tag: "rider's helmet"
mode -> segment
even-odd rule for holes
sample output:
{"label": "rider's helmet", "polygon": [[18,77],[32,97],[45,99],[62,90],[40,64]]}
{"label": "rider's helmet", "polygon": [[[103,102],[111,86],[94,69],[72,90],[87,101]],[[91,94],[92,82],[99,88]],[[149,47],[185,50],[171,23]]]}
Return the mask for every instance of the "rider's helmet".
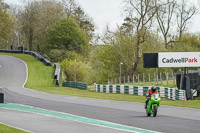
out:
{"label": "rider's helmet", "polygon": [[153,93],[156,91],[156,87],[154,86],[152,86],[151,89]]}

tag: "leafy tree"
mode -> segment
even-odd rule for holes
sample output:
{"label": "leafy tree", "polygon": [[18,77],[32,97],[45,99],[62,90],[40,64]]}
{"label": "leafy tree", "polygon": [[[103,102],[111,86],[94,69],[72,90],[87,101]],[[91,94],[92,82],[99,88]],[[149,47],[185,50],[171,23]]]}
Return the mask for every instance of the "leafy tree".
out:
{"label": "leafy tree", "polygon": [[48,42],[50,46],[51,49],[63,49],[69,51],[75,51],[78,53],[83,53],[87,52],[89,46],[88,43],[88,39],[85,33],[81,30],[77,24],[74,19],[69,18],[65,18],[56,23],[53,27],[49,29],[48,34]]}
{"label": "leafy tree", "polygon": [[74,0],[62,0],[62,4],[67,18],[71,18],[75,19],[80,28],[86,33],[90,41],[91,40],[92,40],[94,36],[94,25],[92,20],[84,11],[81,7],[81,6],[77,4]]}
{"label": "leafy tree", "polygon": [[13,17],[9,14],[7,10],[9,9],[9,7],[6,3],[5,4],[3,0],[0,0],[0,40],[4,39],[8,39],[9,34],[14,25],[12,24],[14,24],[13,21]]}
{"label": "leafy tree", "polygon": [[66,51],[65,50],[55,49],[51,49],[48,55],[48,57],[52,60],[50,61],[58,62],[63,61],[66,57]]}
{"label": "leafy tree", "polygon": [[180,41],[177,42],[173,44],[170,50],[170,51],[177,52],[198,52],[200,49],[200,41],[198,36],[194,34],[189,34],[190,33],[186,34],[183,34]]}
{"label": "leafy tree", "polygon": [[67,82],[68,81],[83,82],[90,83],[88,82],[92,83],[87,79],[89,79],[89,75],[90,69],[89,65],[87,64],[83,61],[78,58],[74,59],[75,60],[67,59],[67,58],[61,62],[61,66],[64,73],[66,77]]}

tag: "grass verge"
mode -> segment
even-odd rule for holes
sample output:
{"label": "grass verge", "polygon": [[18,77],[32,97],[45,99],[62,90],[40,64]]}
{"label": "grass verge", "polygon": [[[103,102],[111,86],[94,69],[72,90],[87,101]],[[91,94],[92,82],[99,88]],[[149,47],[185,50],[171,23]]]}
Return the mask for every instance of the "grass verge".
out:
{"label": "grass verge", "polygon": [[54,81],[52,77],[53,77],[54,68],[51,66],[46,66],[41,62],[37,60],[33,56],[25,54],[20,54],[4,53],[0,53],[2,55],[4,55],[13,56],[22,60],[25,61],[28,67],[28,79],[25,85],[26,88],[39,87],[53,87],[54,85]]}
{"label": "grass verge", "polygon": [[[65,87],[56,87],[54,86],[53,73],[53,67],[46,66],[42,63],[38,61],[33,57],[29,55],[21,54],[7,54],[7,53],[4,55],[8,55],[13,56],[19,58],[23,60],[27,63],[29,69],[28,70],[29,74],[28,76],[28,80],[25,86],[25,87],[39,91],[56,94],[67,95],[82,97],[99,99],[112,100],[119,101],[138,102],[144,103],[145,99],[145,97],[139,96],[120,94],[108,94],[96,92],[94,91],[93,86],[89,86],[89,90],[82,90]],[[200,100],[184,101],[173,101],[163,98],[162,97],[161,105],[165,105],[183,107],[195,108],[199,108],[200,110]]]}
{"label": "grass verge", "polygon": [[18,129],[16,129],[12,127],[7,126],[2,124],[0,124],[0,133],[29,133]]}
{"label": "grass verge", "polygon": [[141,86],[154,86],[152,85],[157,86],[168,87],[171,88],[176,87],[176,83],[175,85],[174,80],[169,80],[167,85],[167,81],[162,81],[162,83],[159,81],[158,85],[155,84],[157,83],[153,82],[140,82],[138,83],[139,82],[127,84],[124,85],[128,85]]}

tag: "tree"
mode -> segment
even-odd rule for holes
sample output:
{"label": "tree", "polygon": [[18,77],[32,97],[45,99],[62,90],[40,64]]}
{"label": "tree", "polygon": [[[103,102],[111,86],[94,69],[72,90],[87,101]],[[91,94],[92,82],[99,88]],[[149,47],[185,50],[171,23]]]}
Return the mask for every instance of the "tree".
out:
{"label": "tree", "polygon": [[13,21],[13,17],[8,13],[9,6],[5,3],[4,2],[3,0],[0,0],[0,40],[4,39],[8,39],[8,37],[10,33],[10,32],[14,25]]}
{"label": "tree", "polygon": [[179,40],[180,40],[182,36],[182,35],[186,29],[187,25],[189,21],[196,12],[197,10],[195,6],[187,6],[187,2],[184,0],[182,0],[180,4],[179,5],[177,13],[177,21],[179,36],[178,34]]}
{"label": "tree", "polygon": [[66,77],[67,82],[68,81],[83,82],[89,83],[88,82],[92,83],[88,80],[89,78],[90,66],[82,60],[82,59],[81,55],[78,54],[74,52],[68,52],[71,53],[67,56],[71,56],[67,58],[61,62],[61,67]]}
{"label": "tree", "polygon": [[25,6],[24,8],[19,15],[18,19],[20,20],[21,33],[26,37],[26,41],[28,42],[29,50],[32,50],[45,52],[45,44],[47,37],[48,28],[49,28],[64,16],[63,8],[62,7],[61,3],[51,0],[44,0],[42,1],[28,1]]}
{"label": "tree", "polygon": [[173,45],[173,49],[171,49],[171,51],[178,52],[198,52],[200,49],[200,41],[198,36],[194,34],[192,34],[186,33],[188,34],[183,34],[181,38],[181,40],[180,40]]}
{"label": "tree", "polygon": [[156,11],[156,17],[159,27],[159,28],[164,39],[165,45],[166,50],[168,48],[168,44],[172,42],[173,35],[170,34],[170,30],[173,26],[172,25],[173,16],[175,15],[175,9],[177,6],[176,0],[167,0],[167,3],[163,3],[162,6],[163,4],[162,8],[159,9],[157,13]]}
{"label": "tree", "polygon": [[152,26],[152,22],[153,18],[161,6],[157,4],[157,1],[153,0],[126,0],[126,7],[125,11],[127,14],[126,20],[128,18],[134,27],[136,36],[136,57],[134,61],[133,70],[134,73],[136,70],[141,57],[141,45],[145,42],[145,38],[148,32],[147,32],[150,27]]}
{"label": "tree", "polygon": [[94,25],[92,19],[87,15],[86,14],[81,7],[81,6],[74,2],[76,1],[72,0],[62,0],[62,4],[67,18],[71,18],[75,19],[80,28],[85,32],[90,40],[92,40],[92,39],[94,35]]}
{"label": "tree", "polygon": [[69,18],[65,18],[56,23],[53,27],[49,29],[48,34],[48,42],[50,46],[51,49],[63,49],[69,51],[76,51],[77,53],[81,53],[85,54],[87,51],[89,46],[88,43],[88,39],[85,33],[81,30],[77,24],[74,19]]}

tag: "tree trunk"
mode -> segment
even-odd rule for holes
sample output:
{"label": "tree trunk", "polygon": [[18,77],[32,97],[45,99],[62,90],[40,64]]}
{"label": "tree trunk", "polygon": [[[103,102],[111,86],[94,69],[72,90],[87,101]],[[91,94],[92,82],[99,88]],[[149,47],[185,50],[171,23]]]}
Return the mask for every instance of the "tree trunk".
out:
{"label": "tree trunk", "polygon": [[33,31],[34,30],[30,29],[29,34],[29,50],[32,51],[32,47],[33,37]]}
{"label": "tree trunk", "polygon": [[168,46],[167,37],[165,35],[164,39],[165,43],[165,47],[167,50]]}
{"label": "tree trunk", "polygon": [[40,44],[38,44],[37,47],[38,52],[40,52]]}
{"label": "tree trunk", "polygon": [[133,72],[134,74],[137,69],[138,64],[140,59],[140,37],[138,37],[137,40],[137,46],[136,57],[133,67]]}

